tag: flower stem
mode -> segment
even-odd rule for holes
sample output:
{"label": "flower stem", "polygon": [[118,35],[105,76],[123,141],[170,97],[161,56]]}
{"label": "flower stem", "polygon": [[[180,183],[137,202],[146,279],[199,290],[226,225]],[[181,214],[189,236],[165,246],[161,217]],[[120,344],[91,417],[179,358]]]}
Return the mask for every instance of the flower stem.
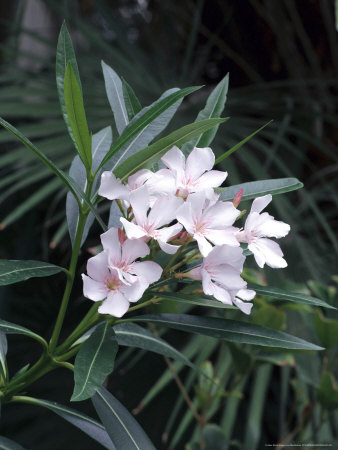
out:
{"label": "flower stem", "polygon": [[69,300],[75,277],[75,273],[80,249],[81,245],[82,237],[88,214],[84,214],[81,210],[80,213],[73,248],[72,255],[69,268],[69,274],[65,289],[57,319],[55,325],[50,342],[49,347],[49,351],[51,355],[53,353],[57,345],[66,312]]}

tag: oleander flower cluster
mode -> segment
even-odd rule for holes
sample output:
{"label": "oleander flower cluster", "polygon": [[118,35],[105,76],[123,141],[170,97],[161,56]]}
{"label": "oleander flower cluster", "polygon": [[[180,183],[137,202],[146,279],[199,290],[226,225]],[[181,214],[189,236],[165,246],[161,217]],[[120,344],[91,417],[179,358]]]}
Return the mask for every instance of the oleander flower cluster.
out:
{"label": "oleander flower cluster", "polygon": [[227,172],[213,170],[215,156],[210,148],[194,148],[186,159],[180,148],[174,147],[160,159],[165,167],[155,172],[145,169],[135,172],[124,185],[112,172],[106,171],[102,173],[99,195],[113,201],[118,201],[125,215],[121,219],[121,228],[111,228],[101,236],[103,251],[87,261],[87,275],[83,274],[84,295],[94,301],[103,301],[99,308],[100,313],[121,317],[128,311],[130,304],[139,301],[148,287],[163,277],[176,276],[169,268],[163,267],[153,260],[159,250],[171,256],[170,261],[175,261],[174,268],[180,266],[180,259],[189,263],[189,258],[200,261],[199,266],[178,275],[201,281],[204,293],[228,305],[235,305],[246,314],[250,314],[255,291],[247,288],[247,284],[241,276],[246,257],[243,252],[245,246],[252,253],[258,266],[262,268],[266,264],[274,269],[288,266],[279,245],[272,239],[286,236],[291,228],[288,224],[276,220],[266,212],[262,212],[271,201],[273,196],[267,195],[256,198],[253,202],[243,228],[237,227],[237,220],[244,214],[238,207],[241,199],[242,191],[237,194],[233,201],[222,201],[215,190],[227,179]]}

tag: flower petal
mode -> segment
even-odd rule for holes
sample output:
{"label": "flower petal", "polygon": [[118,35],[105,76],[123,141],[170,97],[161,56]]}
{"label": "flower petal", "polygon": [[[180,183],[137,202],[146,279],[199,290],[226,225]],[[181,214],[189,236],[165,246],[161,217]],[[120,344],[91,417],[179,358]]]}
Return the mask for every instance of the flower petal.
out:
{"label": "flower petal", "polygon": [[195,268],[191,270],[188,274],[189,277],[194,280],[202,280],[201,267],[202,266]]}
{"label": "flower petal", "polygon": [[128,188],[124,185],[122,183],[119,179],[117,179],[113,173],[109,171],[104,171],[101,176],[101,182],[100,187],[98,191],[98,194],[110,200],[118,199],[125,200],[129,199],[129,192]]}
{"label": "flower petal", "polygon": [[150,250],[147,244],[143,241],[139,239],[127,239],[122,246],[122,259],[126,264],[130,264],[138,258],[142,258],[146,256],[150,253]]}
{"label": "flower petal", "polygon": [[267,195],[254,199],[254,200],[251,207],[251,212],[255,212],[260,213],[272,200],[272,196],[271,194],[267,194]]}
{"label": "flower petal", "polygon": [[93,279],[84,274],[82,274],[83,284],[83,288],[84,296],[94,301],[98,301],[102,300],[107,296],[108,292],[108,290],[106,286],[103,282],[93,280]]}
{"label": "flower petal", "polygon": [[265,238],[258,238],[255,242],[248,245],[249,250],[253,252],[256,261],[260,268],[264,267],[264,263],[273,268],[284,268],[288,265],[283,257],[283,253],[277,243],[269,239]]}
{"label": "flower petal", "polygon": [[128,185],[131,191],[137,189],[142,186],[145,182],[151,178],[154,174],[153,172],[147,169],[142,169],[131,175],[128,179]]}
{"label": "flower petal", "polygon": [[236,297],[233,299],[233,303],[244,313],[248,315],[251,313],[251,308],[252,310],[253,304],[252,303],[244,302]]}
{"label": "flower petal", "polygon": [[130,201],[133,211],[137,224],[141,225],[141,226],[147,223],[147,212],[149,208],[149,194],[146,186],[144,185],[137,189],[132,191],[130,194]]}
{"label": "flower petal", "polygon": [[162,250],[163,251],[168,254],[175,254],[176,252],[180,247],[179,245],[172,245],[165,242],[159,239],[157,239],[157,241],[159,245]]}
{"label": "flower petal", "polygon": [[230,246],[238,246],[240,245],[236,237],[236,234],[238,230],[238,228],[232,227],[228,227],[223,230],[215,230],[207,229],[205,233],[205,237],[209,240],[216,245],[221,245],[226,244]]}
{"label": "flower petal", "polygon": [[156,239],[158,239],[162,241],[162,242],[166,242],[170,239],[175,236],[182,230],[182,226],[179,222],[169,227],[165,227],[157,231],[156,235]]}
{"label": "flower petal", "polygon": [[211,252],[213,248],[211,244],[202,236],[199,234],[194,234],[193,238],[197,241],[199,249],[203,257],[206,257]]}
{"label": "flower petal", "polygon": [[193,235],[195,231],[195,227],[193,213],[192,207],[190,202],[188,201],[181,205],[177,211],[176,216],[177,220],[183,225],[185,229],[189,234]]}
{"label": "flower petal", "polygon": [[95,281],[104,282],[107,276],[109,276],[108,261],[108,253],[104,251],[103,251],[88,260],[87,265],[87,272],[90,277]]}
{"label": "flower petal", "polygon": [[110,293],[107,299],[99,306],[98,312],[102,314],[107,314],[111,315],[115,317],[121,317],[127,312],[129,307],[129,303],[127,299],[120,293],[117,291],[113,293]]}
{"label": "flower petal", "polygon": [[203,190],[205,189],[218,187],[224,182],[227,177],[228,173],[226,172],[215,170],[211,170],[201,175],[195,183],[195,191]]}
{"label": "flower petal", "polygon": [[165,154],[161,159],[166,166],[171,170],[176,172],[177,177],[180,178],[183,176],[185,168],[185,157],[181,150],[177,147],[175,146]]}
{"label": "flower petal", "polygon": [[149,214],[148,219],[148,224],[153,224],[155,229],[159,228],[172,222],[176,217],[177,210],[183,202],[183,199],[177,197],[173,197],[165,196],[157,199],[152,208]]}
{"label": "flower petal", "polygon": [[129,239],[136,239],[141,238],[147,235],[146,231],[140,226],[128,221],[124,218],[119,218],[122,223],[125,229],[125,231]]}
{"label": "flower petal", "polygon": [[161,276],[162,272],[162,269],[160,265],[152,261],[145,261],[143,262],[135,262],[132,266],[130,270],[132,272],[138,276],[140,276],[144,277],[146,281],[150,284],[155,282],[159,280]]}
{"label": "flower petal", "polygon": [[109,259],[115,261],[120,261],[121,259],[121,245],[119,239],[118,233],[118,229],[113,227],[106,232],[100,235],[101,242],[104,249],[105,250],[109,252]]}
{"label": "flower petal", "polygon": [[139,300],[142,296],[145,290],[148,288],[149,284],[144,278],[138,278],[135,282],[129,285],[125,285],[121,286],[120,291],[125,297],[129,302],[135,302]]}
{"label": "flower petal", "polygon": [[285,236],[289,233],[290,229],[290,225],[287,224],[281,221],[271,220],[267,220],[258,227],[256,228],[258,233],[260,236],[271,237],[280,238]]}
{"label": "flower petal", "polygon": [[195,180],[201,176],[205,172],[211,170],[214,164],[215,160],[215,156],[211,149],[207,147],[205,148],[201,148],[195,147],[191,152],[188,157],[186,163],[186,177]]}
{"label": "flower petal", "polygon": [[217,202],[217,203],[208,208],[203,214],[203,221],[205,221],[210,225],[207,227],[211,228],[222,229],[228,226],[231,226],[239,215],[240,211],[234,207],[234,205],[230,202]]}

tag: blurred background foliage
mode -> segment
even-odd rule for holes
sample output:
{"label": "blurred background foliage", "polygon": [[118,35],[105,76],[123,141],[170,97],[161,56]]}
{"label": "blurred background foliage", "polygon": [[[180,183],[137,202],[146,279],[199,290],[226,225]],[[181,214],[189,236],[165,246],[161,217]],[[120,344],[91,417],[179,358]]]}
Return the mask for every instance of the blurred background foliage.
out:
{"label": "blurred background foliage", "polygon": [[[273,118],[273,122],[218,167],[229,172],[227,185],[259,179],[295,176],[305,184],[304,190],[275,197],[272,208],[277,218],[291,224],[292,233],[281,243],[290,267],[277,273],[270,268],[259,274],[251,272],[246,275],[256,281],[311,294],[337,306],[338,200],[338,138],[337,127],[338,48],[334,3],[330,0],[223,0],[164,2],[157,0],[26,0],[0,3],[0,116],[11,122],[35,143],[60,167],[67,171],[75,154],[60,113],[55,82],[55,51],[58,32],[65,18],[76,49],[89,125],[94,132],[115,122],[106,97],[100,63],[101,58],[133,87],[143,106],[150,104],[169,88],[205,84],[203,88],[185,101],[166,132],[193,121],[215,85],[229,72],[230,84],[224,115],[232,117],[218,132],[212,148],[219,155]],[[222,430],[206,429],[206,440],[218,435],[220,444],[209,444],[209,448],[240,448],[251,450],[262,448],[265,443],[286,443],[296,440],[319,443],[338,441],[337,390],[337,313],[268,302],[258,297],[252,316],[253,321],[275,327],[322,344],[329,349],[320,354],[280,353],[268,354],[197,338],[187,341],[185,334],[168,333],[169,340],[222,382],[221,392],[215,391],[193,372],[176,366],[196,407],[205,414],[207,421],[220,425]],[[65,221],[65,190],[46,169],[5,131],[0,131],[1,259],[44,259],[65,266],[71,249]],[[193,443],[198,429],[174,383],[166,364],[161,358],[141,352],[127,350],[121,353],[117,369],[109,381],[110,387],[130,410],[137,407],[138,418],[158,448],[195,448]],[[46,336],[50,334],[59,305],[61,277],[45,283],[28,282],[2,291],[0,309],[2,318],[23,324]],[[71,448],[94,449],[94,444],[50,413],[29,406],[9,407],[2,420],[3,432],[29,448],[46,449],[49,436],[54,433],[55,441],[48,449],[65,447],[73,439]],[[31,395],[68,402],[72,379],[61,372],[59,379],[42,380],[42,387]],[[10,366],[14,371],[36,356],[37,348],[28,346],[18,337],[10,336]],[[89,306],[81,298],[81,284],[78,280],[65,332]],[[100,228],[93,226],[86,247],[97,245]],[[88,412],[94,414],[88,405],[81,405]],[[83,267],[89,254],[84,250]]]}

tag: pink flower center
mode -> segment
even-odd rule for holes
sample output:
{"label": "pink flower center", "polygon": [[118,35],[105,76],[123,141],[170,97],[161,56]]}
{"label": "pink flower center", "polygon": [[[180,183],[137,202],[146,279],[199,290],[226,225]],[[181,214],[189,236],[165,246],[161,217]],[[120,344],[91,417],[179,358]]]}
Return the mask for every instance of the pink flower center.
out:
{"label": "pink flower center", "polygon": [[121,281],[117,278],[115,277],[111,277],[106,280],[106,286],[108,290],[114,291],[119,289],[121,285]]}

